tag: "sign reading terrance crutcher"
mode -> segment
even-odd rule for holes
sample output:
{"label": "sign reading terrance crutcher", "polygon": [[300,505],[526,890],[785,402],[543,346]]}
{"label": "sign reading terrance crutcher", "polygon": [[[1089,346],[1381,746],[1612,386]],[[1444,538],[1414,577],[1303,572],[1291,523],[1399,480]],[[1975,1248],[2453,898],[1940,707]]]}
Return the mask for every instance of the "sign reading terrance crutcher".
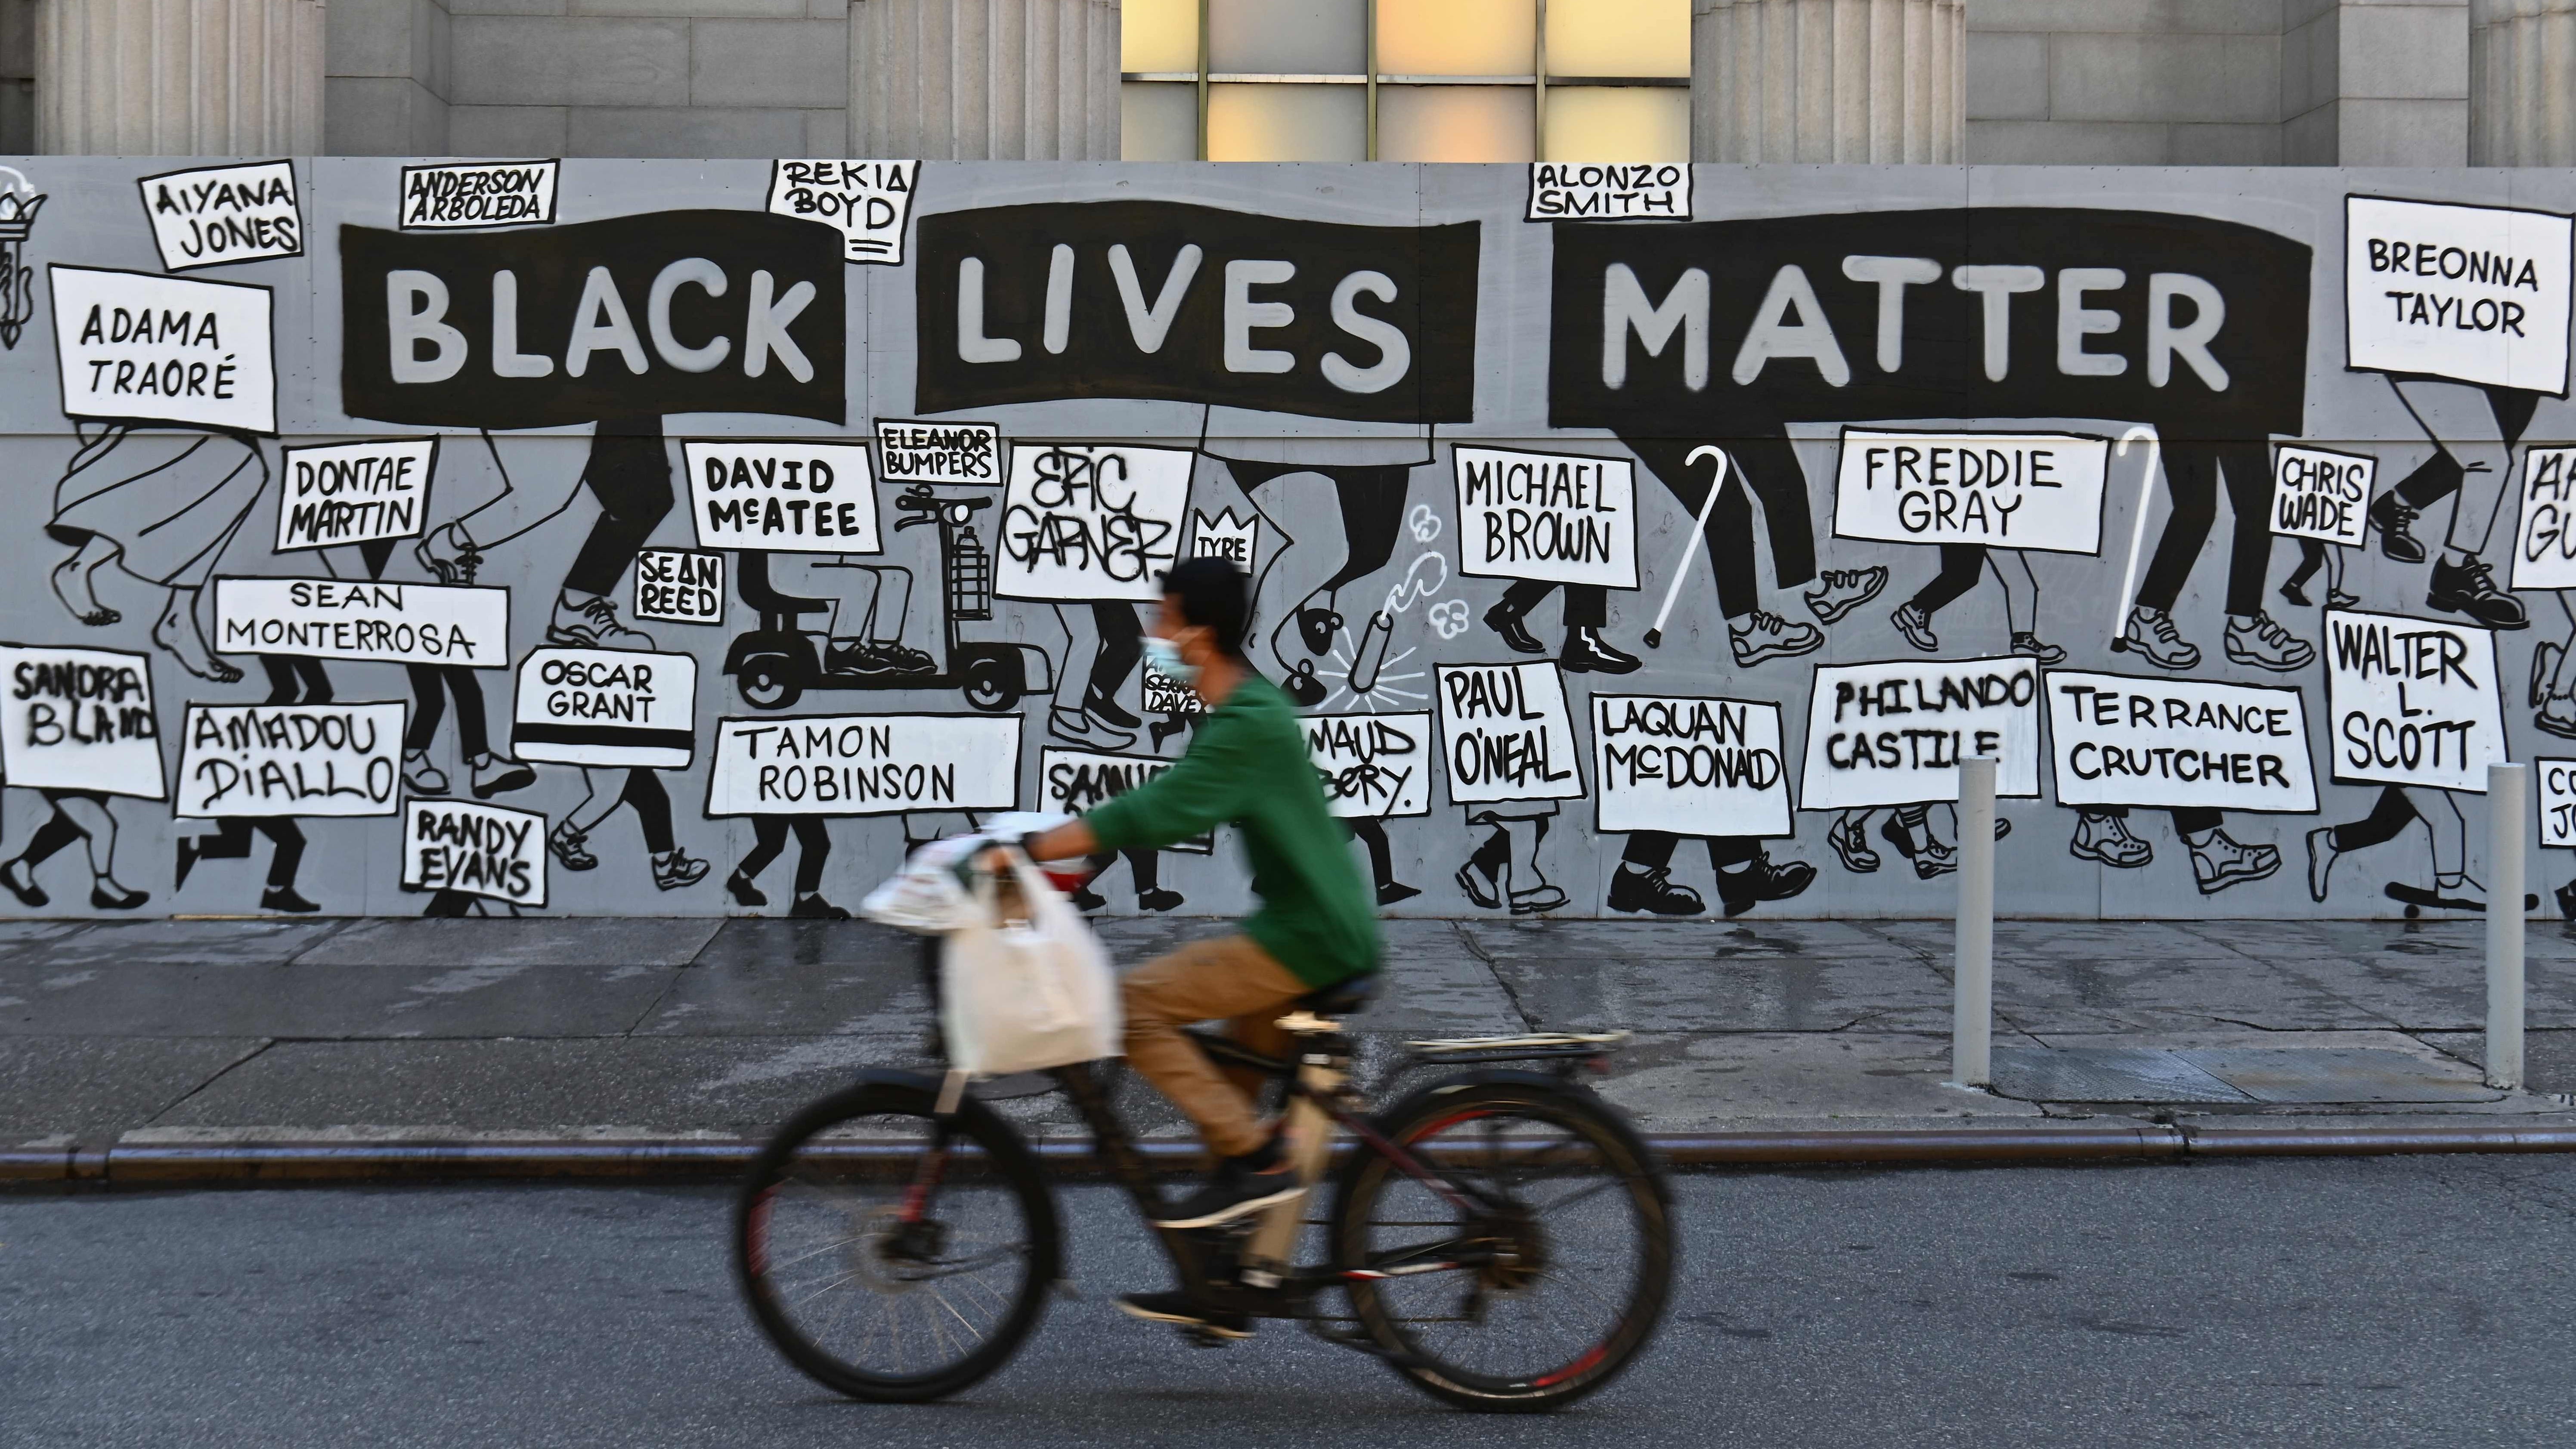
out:
{"label": "sign reading terrance crutcher", "polygon": [[2199,807],[2232,811],[2311,812],[2318,805],[2302,693],[2298,689],[2052,670],[2045,673],[2058,802],[2070,806]]}

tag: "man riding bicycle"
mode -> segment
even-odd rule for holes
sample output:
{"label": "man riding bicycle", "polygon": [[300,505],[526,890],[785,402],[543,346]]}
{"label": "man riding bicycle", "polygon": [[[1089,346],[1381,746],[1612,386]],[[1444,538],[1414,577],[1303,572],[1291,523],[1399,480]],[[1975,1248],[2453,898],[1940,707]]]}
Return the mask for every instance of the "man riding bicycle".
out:
{"label": "man riding bicycle", "polygon": [[[1212,1228],[1291,1198],[1301,1189],[1272,1128],[1259,1120],[1249,1099],[1181,1030],[1192,1022],[1225,1017],[1234,1040],[1265,1055],[1286,1056],[1287,1036],[1274,1023],[1306,994],[1379,969],[1379,945],[1373,902],[1350,855],[1347,832],[1329,811],[1292,702],[1251,667],[1241,651],[1250,603],[1245,577],[1229,560],[1200,556],[1167,571],[1159,619],[1144,648],[1155,670],[1191,685],[1208,708],[1185,755],[1164,773],[1073,821],[1026,837],[1020,844],[1033,860],[1062,860],[1115,850],[1165,848],[1227,823],[1239,829],[1260,906],[1236,934],[1189,943],[1126,974],[1122,983],[1126,1055],[1136,1069],[1189,1117],[1220,1161],[1211,1180],[1157,1223],[1166,1228]],[[1239,1336],[1247,1327],[1232,1315],[1212,1315],[1178,1292],[1126,1295],[1120,1306],[1137,1318],[1194,1324]]]}

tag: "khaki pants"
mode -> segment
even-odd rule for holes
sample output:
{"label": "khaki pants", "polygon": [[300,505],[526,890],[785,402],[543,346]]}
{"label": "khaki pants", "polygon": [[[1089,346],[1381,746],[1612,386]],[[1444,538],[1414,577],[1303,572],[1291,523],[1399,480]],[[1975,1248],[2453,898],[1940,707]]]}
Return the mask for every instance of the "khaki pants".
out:
{"label": "khaki pants", "polygon": [[1249,1070],[1222,1071],[1180,1029],[1203,1020],[1227,1019],[1229,1036],[1249,1049],[1276,1057],[1286,1055],[1289,1036],[1274,1024],[1292,1002],[1312,990],[1245,934],[1193,942],[1127,973],[1121,984],[1126,1054],[1134,1068],[1190,1118],[1211,1150],[1230,1157],[1257,1151],[1266,1136],[1249,1099],[1262,1078]]}

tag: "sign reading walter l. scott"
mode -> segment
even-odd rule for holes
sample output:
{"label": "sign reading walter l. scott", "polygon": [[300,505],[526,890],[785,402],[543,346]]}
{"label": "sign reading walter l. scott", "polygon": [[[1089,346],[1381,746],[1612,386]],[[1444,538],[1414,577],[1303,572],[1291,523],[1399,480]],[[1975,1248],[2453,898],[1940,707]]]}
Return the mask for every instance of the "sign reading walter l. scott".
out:
{"label": "sign reading walter l. scott", "polygon": [[2485,792],[2487,766],[2507,759],[2493,632],[2482,628],[2423,618],[2330,610],[2324,616],[2333,777],[2338,781],[2429,786],[2481,794]]}

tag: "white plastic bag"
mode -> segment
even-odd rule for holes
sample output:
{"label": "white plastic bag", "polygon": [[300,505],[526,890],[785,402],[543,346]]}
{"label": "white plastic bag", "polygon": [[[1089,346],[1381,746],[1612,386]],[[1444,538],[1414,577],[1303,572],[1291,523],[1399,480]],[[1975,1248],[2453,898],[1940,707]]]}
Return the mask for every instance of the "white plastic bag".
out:
{"label": "white plastic bag", "polygon": [[973,925],[980,917],[960,873],[963,862],[973,853],[1000,839],[1011,839],[1069,821],[1070,815],[1015,812],[990,818],[981,830],[928,843],[908,857],[900,870],[869,893],[860,904],[858,914],[868,920],[918,934],[943,934]]}
{"label": "white plastic bag", "polygon": [[[1011,902],[999,876],[979,874],[972,894],[975,920],[947,935],[942,948],[942,1023],[952,1067],[982,1076],[1040,1070],[1119,1054],[1122,1025],[1115,979],[1106,950],[1078,912],[1017,849],[1010,849],[1010,882],[1016,885],[1018,901]],[[1004,919],[1006,906],[1017,919]]]}

